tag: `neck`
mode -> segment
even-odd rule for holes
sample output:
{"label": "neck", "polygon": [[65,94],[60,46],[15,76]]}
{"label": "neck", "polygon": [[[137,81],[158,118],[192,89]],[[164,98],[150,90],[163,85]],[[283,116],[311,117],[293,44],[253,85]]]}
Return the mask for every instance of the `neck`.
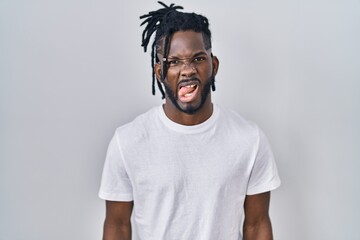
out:
{"label": "neck", "polygon": [[202,108],[196,112],[197,113],[191,114],[185,113],[181,111],[174,106],[171,101],[167,99],[164,105],[163,104],[164,111],[167,117],[171,120],[179,124],[186,125],[196,125],[201,123],[205,121],[210,118],[213,112],[213,105],[211,101],[211,96],[209,95]]}

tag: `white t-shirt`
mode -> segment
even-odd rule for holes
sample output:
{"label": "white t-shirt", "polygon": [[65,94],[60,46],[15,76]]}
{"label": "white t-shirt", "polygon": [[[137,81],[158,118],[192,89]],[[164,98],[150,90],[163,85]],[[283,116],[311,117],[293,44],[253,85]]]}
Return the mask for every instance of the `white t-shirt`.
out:
{"label": "white t-shirt", "polygon": [[156,107],[139,116],[133,121],[118,128],[109,146],[103,172],[99,197],[106,200],[119,201],[134,201],[133,218],[137,236],[142,240],[242,240],[241,234],[243,215],[243,207],[245,196],[273,190],[281,184],[272,152],[266,138],[257,125],[246,120],[236,113],[214,104],[212,116],[206,121],[200,124],[192,126],[180,125],[168,119],[163,110],[162,106]]}

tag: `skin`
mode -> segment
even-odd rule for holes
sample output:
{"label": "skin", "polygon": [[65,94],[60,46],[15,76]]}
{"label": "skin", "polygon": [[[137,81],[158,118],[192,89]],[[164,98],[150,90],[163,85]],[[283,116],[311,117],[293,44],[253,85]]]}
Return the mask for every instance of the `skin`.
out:
{"label": "skin", "polygon": [[[182,102],[177,98],[178,84],[182,81],[188,79],[196,79],[200,93],[205,92],[211,77],[215,76],[218,70],[219,64],[217,57],[211,55],[211,49],[206,49],[204,43],[202,34],[192,31],[180,31],[173,34],[170,44],[168,58],[192,59],[200,52],[202,56],[206,56],[206,61],[195,68],[185,65],[181,67],[180,71],[176,72],[169,70],[163,83],[173,94],[173,101],[169,96],[168,90],[164,106],[165,114],[173,121],[185,125],[193,125],[201,123],[207,120],[211,115],[213,110],[210,91],[202,98],[202,94],[197,94],[195,99],[190,102]],[[269,213],[270,192],[246,196],[244,205],[245,219],[243,227],[244,240],[272,240],[272,231]],[[131,226],[130,219],[133,206],[133,202],[122,202],[106,201],[106,216],[104,226],[104,233],[103,240],[131,240]],[[161,61],[155,65],[155,72],[159,82],[161,78],[162,63],[162,57],[160,53],[158,56]],[[190,108],[198,109],[193,113],[188,113],[182,110]]]}
{"label": "skin", "polygon": [[[171,89],[174,94],[177,94],[178,90],[178,83],[184,80],[194,78],[199,81],[199,89],[201,93],[205,89],[206,84],[211,78],[211,77],[216,75],[219,65],[217,57],[211,55],[211,50],[206,49],[202,34],[194,31],[180,31],[172,34],[169,51],[168,58],[174,58],[185,59],[192,58],[197,54],[201,54],[206,57],[206,63],[202,64],[201,67],[194,68],[187,66],[183,66],[179,72],[174,73],[169,69],[167,73],[166,78],[163,84]],[[168,94],[166,94],[164,108],[165,114],[173,121],[185,125],[193,125],[201,123],[207,120],[212,115],[212,110],[211,93],[209,93],[206,98],[201,108],[194,114],[189,114],[179,110],[171,101]],[[182,103],[178,100],[177,102],[181,107],[186,108],[188,104],[195,107],[199,105],[201,101],[201,94],[198,94],[196,99],[190,103]],[[161,55],[158,55],[161,61],[155,65],[155,73],[158,80],[160,82],[163,61]]]}
{"label": "skin", "polygon": [[269,214],[270,192],[260,193],[262,194],[251,195],[247,195],[245,201],[244,206],[244,210],[245,216],[243,228],[243,240],[273,240],[272,228],[270,219]]}
{"label": "skin", "polygon": [[131,240],[131,224],[130,220],[133,207],[133,202],[126,202],[106,201],[106,216],[104,224],[103,236],[103,240]]}

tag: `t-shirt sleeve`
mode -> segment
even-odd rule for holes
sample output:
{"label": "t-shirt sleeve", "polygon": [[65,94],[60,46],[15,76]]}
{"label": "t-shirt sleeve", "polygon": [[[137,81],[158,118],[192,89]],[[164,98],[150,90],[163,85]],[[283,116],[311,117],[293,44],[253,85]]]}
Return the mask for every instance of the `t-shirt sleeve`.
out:
{"label": "t-shirt sleeve", "polygon": [[112,201],[133,201],[132,187],[131,182],[127,173],[124,163],[124,161],[119,144],[116,133],[112,139],[109,144],[104,165],[99,193],[99,197],[102,199]]}
{"label": "t-shirt sleeve", "polygon": [[279,187],[281,183],[272,151],[268,141],[266,137],[263,132],[259,128],[259,135],[258,146],[256,155],[254,163],[250,177],[247,191],[247,195],[252,195],[261,193],[273,190]]}

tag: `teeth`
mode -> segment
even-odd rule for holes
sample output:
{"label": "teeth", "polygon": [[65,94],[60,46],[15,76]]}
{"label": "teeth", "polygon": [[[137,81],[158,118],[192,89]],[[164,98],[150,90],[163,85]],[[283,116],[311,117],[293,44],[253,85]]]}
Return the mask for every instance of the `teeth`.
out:
{"label": "teeth", "polygon": [[185,87],[189,88],[194,88],[196,86],[194,85],[189,85]]}

